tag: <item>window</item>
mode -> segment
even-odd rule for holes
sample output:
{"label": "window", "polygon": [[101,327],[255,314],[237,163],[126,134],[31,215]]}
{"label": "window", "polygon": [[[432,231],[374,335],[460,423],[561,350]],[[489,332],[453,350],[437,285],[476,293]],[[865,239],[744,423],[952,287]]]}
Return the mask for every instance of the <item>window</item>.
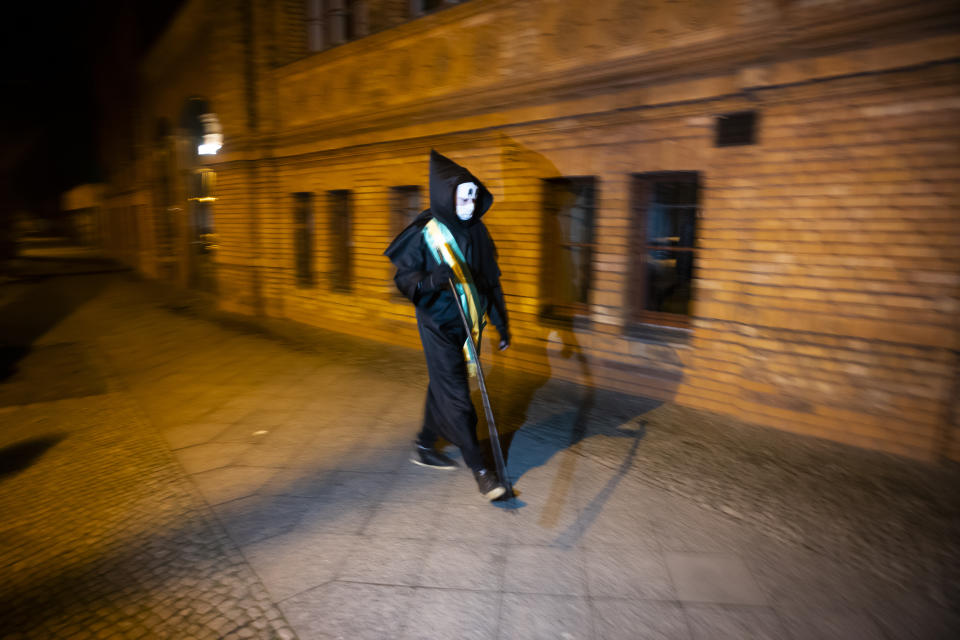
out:
{"label": "window", "polygon": [[[391,199],[390,203],[391,215],[391,236],[395,237],[412,222],[421,213],[420,186],[398,186],[391,188]],[[392,287],[392,294],[394,298],[407,300],[396,287]]]}
{"label": "window", "polygon": [[299,286],[310,286],[314,283],[313,262],[313,233],[314,227],[313,204],[313,194],[306,192],[293,193],[294,201],[294,238],[296,282]]}
{"label": "window", "polygon": [[158,257],[166,258],[174,255],[175,237],[176,232],[173,214],[171,210],[173,199],[170,175],[169,156],[164,152],[159,152],[155,159],[155,168],[156,182],[155,201],[157,214],[156,219],[156,240]]}
{"label": "window", "polygon": [[695,240],[696,222],[698,213],[699,181],[697,172],[665,172],[638,175],[634,176],[632,197],[634,213],[633,265],[634,281],[631,309],[632,320],[636,322],[681,327],[688,325],[691,312],[693,269],[696,256]]}
{"label": "window", "polygon": [[347,190],[328,191],[328,207],[330,215],[330,267],[329,271],[331,289],[339,291],[350,291],[352,274],[351,263],[352,240],[351,235],[351,192]]}
{"label": "window", "polygon": [[324,0],[307,0],[306,20],[307,28],[307,40],[308,50],[312,52],[323,50],[325,47],[326,40],[324,32]]}
{"label": "window", "polygon": [[394,237],[411,223],[421,213],[420,192],[420,186],[398,186],[391,188],[391,230]]}
{"label": "window", "polygon": [[205,202],[211,202],[215,201],[216,173],[212,170],[206,168],[202,168],[194,172],[191,177],[190,192],[190,199]]}
{"label": "window", "polygon": [[366,34],[366,6],[364,0],[307,0],[306,7],[307,40],[308,50],[312,52],[320,51],[359,38]]}
{"label": "window", "polygon": [[411,17],[416,17],[450,5],[457,4],[463,0],[410,0],[410,13]]}
{"label": "window", "polygon": [[541,289],[544,306],[544,315],[562,319],[586,312],[591,284],[595,195],[595,179],[591,177],[550,179],[544,181],[544,211],[543,226],[544,258],[542,266]]}
{"label": "window", "polygon": [[189,195],[190,207],[194,237],[191,242],[196,253],[202,255],[209,253],[217,248],[217,241],[213,222],[213,204],[216,200],[215,192],[216,182],[216,172],[207,168],[201,168],[193,173],[190,178]]}

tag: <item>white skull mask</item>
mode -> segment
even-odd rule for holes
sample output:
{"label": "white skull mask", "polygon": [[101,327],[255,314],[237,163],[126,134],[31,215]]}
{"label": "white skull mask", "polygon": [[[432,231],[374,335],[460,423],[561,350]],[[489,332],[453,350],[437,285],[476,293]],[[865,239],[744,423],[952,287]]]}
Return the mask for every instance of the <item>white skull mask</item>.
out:
{"label": "white skull mask", "polygon": [[477,183],[469,182],[458,184],[456,192],[456,214],[460,220],[466,221],[472,218],[474,210],[478,189]]}

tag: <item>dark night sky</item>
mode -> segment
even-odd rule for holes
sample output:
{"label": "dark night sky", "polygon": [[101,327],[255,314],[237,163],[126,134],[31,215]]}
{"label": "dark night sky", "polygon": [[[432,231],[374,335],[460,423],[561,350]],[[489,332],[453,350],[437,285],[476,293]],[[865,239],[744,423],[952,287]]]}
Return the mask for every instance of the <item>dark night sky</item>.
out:
{"label": "dark night sky", "polygon": [[4,5],[4,18],[0,23],[0,96],[0,212],[23,208],[51,212],[61,192],[77,184],[103,179],[98,157],[99,130],[104,96],[135,89],[134,65],[102,65],[101,60],[115,60],[119,50],[130,49],[127,60],[136,60],[167,23],[182,0],[98,0],[92,3],[11,2]]}

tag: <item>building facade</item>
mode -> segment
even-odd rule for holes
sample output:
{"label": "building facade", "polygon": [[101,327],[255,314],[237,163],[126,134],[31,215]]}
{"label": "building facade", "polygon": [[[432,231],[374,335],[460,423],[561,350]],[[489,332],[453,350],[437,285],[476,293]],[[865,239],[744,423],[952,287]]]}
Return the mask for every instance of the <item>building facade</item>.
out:
{"label": "building facade", "polygon": [[[924,459],[960,458],[958,366],[960,291],[960,15],[956,3],[873,0],[465,0],[189,0],[142,64],[136,166],[126,174],[130,188],[114,189],[136,213],[136,266],[143,274],[207,292],[225,310],[278,317],[389,342],[417,344],[413,309],[396,294],[384,248],[412,216],[427,206],[427,157],[432,147],[470,168],[493,192],[496,204],[484,219],[498,245],[515,343],[496,363],[650,396],[772,427]],[[220,137],[223,146],[213,155],[197,151]]]}
{"label": "building facade", "polygon": [[[79,244],[91,247],[103,246],[112,256],[117,256],[115,249],[108,240],[98,236],[101,229],[113,231],[118,229],[119,225],[112,221],[103,220],[102,204],[103,200],[103,185],[87,183],[79,185],[64,193],[61,199],[61,210],[65,213],[67,232],[70,238]],[[126,234],[122,238],[126,240]]]}

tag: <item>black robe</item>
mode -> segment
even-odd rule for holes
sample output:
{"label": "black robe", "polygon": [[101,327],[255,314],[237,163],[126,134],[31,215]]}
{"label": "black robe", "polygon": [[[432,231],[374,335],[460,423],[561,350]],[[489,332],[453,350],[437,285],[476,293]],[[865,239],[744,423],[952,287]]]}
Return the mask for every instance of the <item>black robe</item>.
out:
{"label": "black robe", "polygon": [[[463,349],[467,334],[456,306],[458,302],[448,288],[424,294],[419,285],[438,264],[427,246],[421,230],[434,216],[450,230],[468,264],[480,299],[480,303],[502,338],[509,337],[507,316],[494,243],[481,219],[493,202],[493,196],[480,181],[466,169],[433,150],[430,157],[430,207],[396,237],[384,253],[398,269],[394,279],[399,290],[415,304],[418,327],[427,363],[430,380],[428,388],[423,428],[417,440],[430,447],[440,435],[461,449],[467,466],[475,470],[483,466],[476,435],[477,414],[471,400]],[[479,186],[473,217],[463,222],[456,216],[455,195],[457,185],[471,181]]]}

